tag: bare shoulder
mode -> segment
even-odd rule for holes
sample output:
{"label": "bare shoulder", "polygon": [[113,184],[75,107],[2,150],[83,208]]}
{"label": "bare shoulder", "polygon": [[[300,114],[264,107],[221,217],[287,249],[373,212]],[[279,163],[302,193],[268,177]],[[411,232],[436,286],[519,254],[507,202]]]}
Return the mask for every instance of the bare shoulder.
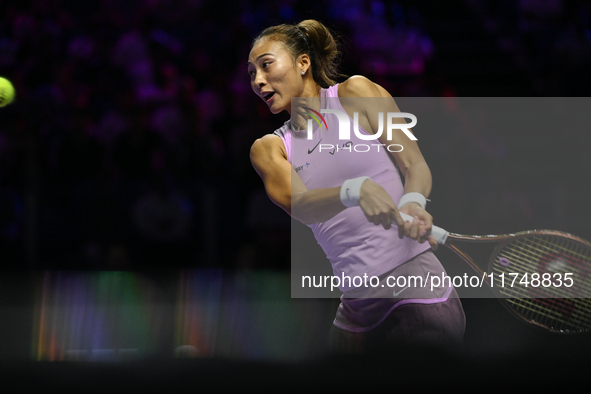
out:
{"label": "bare shoulder", "polygon": [[339,97],[380,97],[384,96],[380,89],[385,90],[378,85],[374,83],[369,79],[360,75],[356,75],[349,78],[344,82],[339,85],[339,92],[338,90]]}
{"label": "bare shoulder", "polygon": [[380,93],[380,97],[392,97],[388,91],[380,85],[376,83],[374,83],[374,84]]}
{"label": "bare shoulder", "polygon": [[274,134],[268,134],[256,140],[255,140],[250,150],[250,156],[251,162],[255,165],[270,161],[282,157],[287,159],[287,157],[283,143],[280,137]]}

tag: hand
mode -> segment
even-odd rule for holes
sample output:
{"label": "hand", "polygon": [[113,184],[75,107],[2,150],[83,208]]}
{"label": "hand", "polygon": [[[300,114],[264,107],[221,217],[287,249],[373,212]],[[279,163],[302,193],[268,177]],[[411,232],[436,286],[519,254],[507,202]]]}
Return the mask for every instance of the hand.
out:
{"label": "hand", "polygon": [[404,222],[398,213],[398,210],[391,197],[382,186],[375,182],[368,179],[362,185],[360,193],[359,204],[368,221],[376,225],[381,225],[387,230],[391,228],[393,220],[400,227],[404,226]]}
{"label": "hand", "polygon": [[438,245],[434,237],[430,234],[433,223],[432,216],[417,203],[409,203],[399,210],[415,218],[412,222],[406,221],[403,226],[398,227],[400,239],[404,236],[415,239],[420,243],[429,242],[433,250],[438,250]]}

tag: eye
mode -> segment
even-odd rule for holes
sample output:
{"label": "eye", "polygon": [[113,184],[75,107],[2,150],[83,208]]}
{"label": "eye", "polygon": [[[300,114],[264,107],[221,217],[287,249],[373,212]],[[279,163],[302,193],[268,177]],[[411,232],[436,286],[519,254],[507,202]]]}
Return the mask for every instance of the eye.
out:
{"label": "eye", "polygon": [[263,68],[266,68],[268,64],[269,65],[272,64],[270,63],[272,62],[266,61],[262,63]]}

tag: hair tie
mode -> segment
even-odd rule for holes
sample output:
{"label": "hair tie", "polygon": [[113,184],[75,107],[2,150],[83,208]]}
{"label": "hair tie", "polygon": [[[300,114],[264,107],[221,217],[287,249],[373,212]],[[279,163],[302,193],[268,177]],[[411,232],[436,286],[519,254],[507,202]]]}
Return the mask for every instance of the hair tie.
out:
{"label": "hair tie", "polygon": [[305,34],[300,27],[296,25],[297,26],[295,26],[300,35],[305,43],[307,49],[310,51],[310,46],[307,38]]}

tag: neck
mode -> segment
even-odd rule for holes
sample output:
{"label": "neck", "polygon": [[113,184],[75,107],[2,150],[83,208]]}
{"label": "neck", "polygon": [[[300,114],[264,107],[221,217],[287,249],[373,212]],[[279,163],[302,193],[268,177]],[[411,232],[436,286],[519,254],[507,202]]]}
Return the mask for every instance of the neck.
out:
{"label": "neck", "polygon": [[321,103],[320,96],[321,90],[321,86],[315,83],[305,86],[301,96],[292,101],[292,105],[294,109],[294,112],[290,111],[291,118],[290,120],[292,129],[296,131],[307,129],[307,122],[311,117],[307,114],[311,112],[305,108],[310,108],[316,111],[320,111]]}
{"label": "neck", "polygon": [[301,98],[302,97],[320,97],[321,87],[321,86],[316,83],[311,77],[307,77],[304,87]]}
{"label": "neck", "polygon": [[[314,98],[320,98],[321,92],[321,86],[316,83],[311,77],[306,78],[304,86],[300,94],[296,98],[306,102],[311,103],[315,101]],[[291,109],[287,111],[292,116]]]}

